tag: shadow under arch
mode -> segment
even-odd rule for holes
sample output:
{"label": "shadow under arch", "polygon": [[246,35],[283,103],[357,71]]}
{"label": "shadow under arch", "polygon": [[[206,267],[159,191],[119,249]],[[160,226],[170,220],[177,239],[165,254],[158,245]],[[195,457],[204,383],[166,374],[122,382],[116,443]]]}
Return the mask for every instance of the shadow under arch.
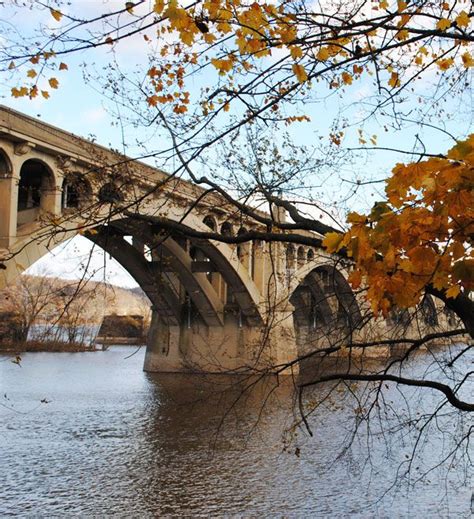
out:
{"label": "shadow under arch", "polygon": [[31,158],[24,161],[21,166],[19,175],[18,184],[17,209],[18,213],[18,226],[36,221],[39,217],[40,211],[50,212],[53,213],[55,206],[54,194],[56,186],[56,178],[54,173],[50,166],[40,159],[35,158]]}
{"label": "shadow under arch", "polygon": [[7,153],[0,146],[0,177],[6,177],[11,175],[13,170],[12,165]]}
{"label": "shadow under arch", "polygon": [[125,235],[108,226],[97,229],[85,233],[85,237],[109,254],[130,274],[147,296],[153,306],[158,312],[162,319],[172,325],[178,325],[181,317],[181,305],[178,296],[164,279],[160,275],[150,262],[148,262],[140,251],[123,238]]}
{"label": "shadow under arch", "polygon": [[[194,302],[199,309],[204,321],[209,325],[217,325],[216,318],[222,323],[224,307],[205,273],[193,273],[192,278],[188,275],[191,271],[189,264],[193,258],[175,241],[173,236],[160,234],[164,229],[151,223],[126,218],[113,221],[112,225],[129,234],[141,236],[152,249],[161,248],[169,255],[171,263],[177,261],[179,265],[175,269],[185,288],[190,282],[196,286],[190,290]],[[194,247],[204,253],[232,290],[235,299],[243,315],[250,325],[260,325],[263,321],[259,308],[259,300],[260,294],[253,281],[236,257],[235,253],[226,244],[203,239],[192,239],[191,243]],[[201,222],[196,222],[196,225],[206,225]],[[212,307],[215,313],[219,317],[213,316]],[[207,309],[202,306],[205,302]]]}
{"label": "shadow under arch", "polygon": [[[343,325],[350,331],[355,330],[362,325],[362,316],[360,308],[355,296],[347,280],[343,269],[339,269],[334,265],[328,263],[328,258],[321,257],[319,265],[311,264],[306,265],[295,273],[289,289],[291,303],[306,306],[308,302],[319,307],[313,311],[313,318],[319,317],[322,323],[328,325],[332,324]],[[298,309],[295,318],[301,320],[301,310]],[[331,304],[331,300],[336,301],[338,306]],[[310,292],[311,299],[307,298]]]}

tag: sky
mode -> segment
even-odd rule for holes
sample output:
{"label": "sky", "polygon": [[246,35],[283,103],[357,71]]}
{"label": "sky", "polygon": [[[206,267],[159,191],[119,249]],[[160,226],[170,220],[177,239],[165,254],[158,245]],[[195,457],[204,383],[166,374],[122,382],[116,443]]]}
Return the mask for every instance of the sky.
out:
{"label": "sky", "polygon": [[[143,149],[136,142],[146,142],[153,150],[167,145],[163,135],[143,128],[137,129],[125,122],[117,124],[116,112],[121,110],[118,104],[103,97],[94,81],[84,82],[83,74],[104,75],[108,64],[113,57],[126,75],[132,75],[138,69],[146,70],[147,61],[143,36],[139,35],[118,46],[118,51],[114,57],[106,46],[96,50],[91,54],[79,53],[67,57],[68,70],[56,72],[61,88],[51,91],[51,99],[38,98],[31,100],[24,98],[15,99],[10,94],[11,82],[0,82],[0,103],[81,136],[92,138],[102,145],[109,146],[133,156],[141,155]],[[345,118],[352,124],[359,120],[366,136],[377,134],[379,147],[412,149],[418,127],[414,124],[399,133],[395,128],[383,129],[383,124],[375,118],[363,123],[366,113],[364,102],[370,94],[372,86],[369,81],[359,81],[345,90],[345,110],[339,114],[334,98],[323,100],[328,92],[321,92],[319,103],[305,104],[304,109],[313,122],[293,125],[288,131],[297,144],[309,146],[319,143],[322,135],[326,135],[336,117]],[[405,156],[386,151],[367,154],[363,153],[353,162],[342,164],[337,181],[330,178],[324,179],[309,193],[327,206],[338,205],[351,189],[339,179],[346,177],[351,180],[384,178],[397,161],[407,160]],[[90,249],[88,240],[79,237],[60,247],[33,267],[32,273],[47,272],[67,278],[82,273],[80,266]],[[47,9],[41,12],[24,10],[20,12],[5,2],[0,4],[0,24],[30,35],[39,24],[54,29],[57,23]],[[109,281],[122,286],[134,286],[134,281],[113,260],[107,259],[104,273],[104,254],[100,251],[94,251],[91,262],[93,279]],[[469,106],[464,110],[452,101],[446,105],[445,113],[460,112],[451,120],[436,122],[457,134],[466,134],[472,126],[472,118],[469,114]],[[382,196],[380,183],[361,189],[344,203],[346,208],[365,209]],[[122,8],[123,1],[89,0],[72,3],[76,9],[79,4],[84,17],[105,9]],[[444,151],[454,144],[443,133],[426,131],[422,138],[436,152]],[[355,128],[345,141],[345,146],[358,146],[358,135]],[[195,81],[194,93],[205,83],[214,79],[206,76],[207,72]],[[8,35],[4,32],[0,37],[0,50]],[[83,65],[84,61],[89,66],[86,70]],[[428,77],[425,82],[437,79]],[[65,5],[64,12],[71,8]]]}

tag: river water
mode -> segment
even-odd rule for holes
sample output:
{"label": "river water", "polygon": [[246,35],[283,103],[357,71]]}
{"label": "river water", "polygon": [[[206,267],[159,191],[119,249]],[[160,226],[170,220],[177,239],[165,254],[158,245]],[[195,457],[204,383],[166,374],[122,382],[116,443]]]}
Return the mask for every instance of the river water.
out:
{"label": "river water", "polygon": [[[385,410],[370,422],[356,421],[363,412],[354,404],[354,395],[364,396],[363,386],[338,387],[326,401],[324,386],[305,395],[305,406],[321,405],[309,418],[312,437],[301,427],[293,427],[299,415],[294,411],[293,385],[290,380],[277,382],[272,376],[259,382],[220,376],[208,377],[143,373],[143,349],[132,355],[133,347],[114,347],[105,352],[24,354],[20,367],[8,357],[0,357],[0,475],[0,517],[165,517],[470,517],[471,500],[469,446],[464,443],[455,457],[427,473],[447,454],[469,425],[464,417],[448,412],[421,438],[415,427],[398,427],[409,415],[414,419],[422,415],[422,405],[431,405],[434,395],[417,403],[415,392],[402,394],[396,386],[387,386],[384,396],[387,409],[394,408],[396,415]],[[415,438],[420,438],[409,471]],[[425,359],[418,359],[419,366],[426,366]],[[357,422],[360,430],[353,435]]]}

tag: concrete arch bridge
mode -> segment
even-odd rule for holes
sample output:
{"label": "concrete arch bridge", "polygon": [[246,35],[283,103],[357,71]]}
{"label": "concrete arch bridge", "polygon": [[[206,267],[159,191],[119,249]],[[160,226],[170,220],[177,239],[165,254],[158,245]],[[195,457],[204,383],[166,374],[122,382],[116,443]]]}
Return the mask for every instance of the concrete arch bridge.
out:
{"label": "concrete arch bridge", "polygon": [[[353,292],[346,280],[350,265],[310,244],[321,238],[317,233],[301,231],[297,235],[306,236],[308,245],[257,240],[234,244],[203,238],[199,233],[218,233],[226,237],[244,232],[266,230],[263,223],[245,215],[221,196],[188,182],[173,178],[158,170],[5,107],[0,107],[0,288],[12,283],[19,274],[57,245],[79,233],[83,234],[114,257],[134,278],[150,299],[152,316],[144,369],[151,371],[191,371],[220,372],[277,369],[288,364],[294,372],[298,369],[296,358],[315,348],[337,347],[375,337],[383,337],[411,321],[407,316],[373,322],[361,297]],[[416,326],[432,330],[439,326],[435,303],[427,298]],[[168,223],[194,231],[195,237],[171,231]],[[278,216],[281,222],[286,216],[280,209]],[[254,211],[265,219],[270,215]]]}

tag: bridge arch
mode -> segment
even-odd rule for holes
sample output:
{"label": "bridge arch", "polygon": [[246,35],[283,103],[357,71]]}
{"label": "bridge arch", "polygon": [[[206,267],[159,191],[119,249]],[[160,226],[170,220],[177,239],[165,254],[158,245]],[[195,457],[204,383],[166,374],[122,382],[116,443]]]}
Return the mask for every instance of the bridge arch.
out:
{"label": "bridge arch", "polygon": [[11,162],[7,153],[4,149],[0,147],[0,177],[3,176],[5,177],[11,175],[12,171],[12,166]]}
{"label": "bridge arch", "polygon": [[82,173],[74,171],[76,172],[67,173],[64,177],[62,184],[62,195],[61,206],[62,210],[73,209],[83,209],[84,207],[92,202],[92,186]]}
{"label": "bridge arch", "polygon": [[55,193],[57,185],[57,179],[52,168],[43,161],[35,158],[25,160],[20,168],[18,184],[17,209],[18,213],[18,226],[38,220],[41,211],[55,213]]}
{"label": "bridge arch", "polygon": [[352,290],[347,280],[348,273],[344,267],[338,268],[329,256],[322,254],[296,271],[290,280],[289,287],[289,299],[294,308],[294,320],[296,329],[300,324],[311,327],[326,326],[336,328],[344,327],[350,331],[358,328],[362,321],[361,311],[355,295]]}

